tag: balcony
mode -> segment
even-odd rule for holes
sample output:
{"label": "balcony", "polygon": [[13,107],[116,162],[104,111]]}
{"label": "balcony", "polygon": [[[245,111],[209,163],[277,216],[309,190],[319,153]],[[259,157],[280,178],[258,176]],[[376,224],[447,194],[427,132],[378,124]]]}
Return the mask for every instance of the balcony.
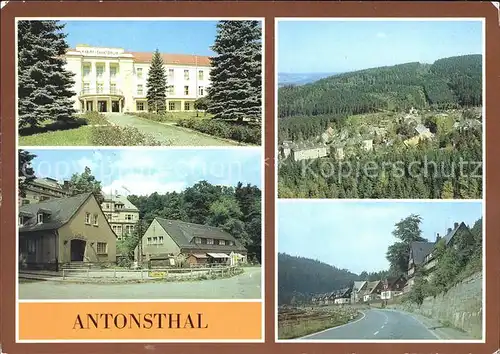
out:
{"label": "balcony", "polygon": [[95,88],[91,88],[89,89],[83,89],[80,93],[79,97],[90,96],[123,96],[123,91],[115,88],[105,89]]}

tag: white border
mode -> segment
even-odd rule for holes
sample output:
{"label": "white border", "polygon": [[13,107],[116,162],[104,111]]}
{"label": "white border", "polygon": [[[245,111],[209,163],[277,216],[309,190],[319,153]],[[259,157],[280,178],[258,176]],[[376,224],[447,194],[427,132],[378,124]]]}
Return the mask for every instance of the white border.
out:
{"label": "white border", "polygon": [[[265,132],[265,17],[146,17],[142,18],[132,17],[15,17],[15,66],[16,74],[15,78],[16,126],[15,136],[16,152],[15,161],[18,166],[18,149],[33,150],[125,150],[129,149],[168,150],[260,150],[261,156],[261,263],[261,299],[212,299],[208,300],[200,299],[120,299],[116,300],[108,299],[81,299],[19,300],[19,272],[18,265],[19,233],[17,220],[15,223],[16,227],[16,244],[15,269],[16,273],[15,296],[15,343],[22,343],[265,343],[265,337],[265,237]],[[261,41],[262,63],[261,73],[262,97],[261,142],[260,146],[209,146],[205,147],[187,146],[126,146],[122,147],[118,146],[18,146],[18,110],[17,106],[18,96],[18,77],[17,73],[18,61],[18,20],[50,20],[73,21],[141,21],[145,22],[160,21],[194,21],[249,20],[255,20],[261,23],[262,36]],[[190,339],[176,340],[154,340],[150,339],[132,340],[19,340],[19,303],[96,303],[98,302],[107,303],[139,303],[148,302],[169,303],[176,302],[187,303],[191,302],[222,303],[244,302],[253,303],[257,302],[261,303],[261,339],[223,340],[196,340]],[[16,190],[18,190],[18,180],[17,171],[14,171]],[[16,221],[19,211],[18,201],[16,198]]]}
{"label": "white border", "polygon": [[[275,343],[282,343],[451,343],[486,343],[486,278],[487,274],[486,261],[486,142],[486,28],[486,19],[482,17],[458,17],[454,18],[432,17],[428,18],[406,17],[393,18],[387,17],[376,18],[372,17],[366,18],[361,17],[355,18],[309,17],[291,18],[275,17],[274,70],[275,87],[274,92],[275,105],[274,110],[275,134],[275,230],[274,244],[275,248],[274,271],[275,281],[274,285],[275,319]],[[483,178],[482,199],[458,200],[428,199],[302,199],[278,198],[278,83],[278,41],[279,37],[278,30],[278,22],[307,22],[305,21],[326,22],[341,21],[357,22],[364,21],[370,22],[387,21],[425,22],[462,21],[478,21],[482,23],[482,122],[483,126],[482,137],[482,160]],[[482,203],[483,221],[482,227],[483,237],[483,250],[482,265],[483,269],[482,282],[483,289],[482,294],[482,340],[476,340],[348,340],[310,340],[300,338],[292,339],[278,339],[278,252],[278,207],[280,203],[307,203],[349,203],[386,202],[403,203],[407,202],[418,203]],[[312,333],[304,337],[316,334]]]}

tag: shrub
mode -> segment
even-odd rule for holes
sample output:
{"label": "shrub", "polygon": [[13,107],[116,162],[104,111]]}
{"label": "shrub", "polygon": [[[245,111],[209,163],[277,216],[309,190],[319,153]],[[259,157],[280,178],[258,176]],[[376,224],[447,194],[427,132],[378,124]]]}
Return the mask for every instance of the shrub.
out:
{"label": "shrub", "polygon": [[98,112],[92,111],[88,111],[90,112],[86,112],[79,117],[84,120],[88,125],[109,125],[109,122],[106,120],[104,115]]}
{"label": "shrub", "polygon": [[260,125],[240,124],[233,122],[229,122],[214,119],[210,120],[183,119],[177,123],[179,126],[199,131],[203,133],[223,138],[230,139],[244,143],[261,145],[261,129]]}
{"label": "shrub", "polygon": [[141,133],[137,128],[129,127],[107,126],[92,127],[92,144],[100,146],[157,146],[162,145],[151,136]]}

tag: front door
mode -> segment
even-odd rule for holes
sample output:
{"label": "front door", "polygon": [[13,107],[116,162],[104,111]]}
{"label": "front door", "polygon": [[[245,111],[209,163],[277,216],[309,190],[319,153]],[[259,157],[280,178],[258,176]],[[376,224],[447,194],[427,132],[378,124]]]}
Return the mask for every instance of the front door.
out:
{"label": "front door", "polygon": [[98,111],[101,112],[107,112],[107,101],[98,101]]}
{"label": "front door", "polygon": [[119,101],[112,101],[112,112],[119,112]]}
{"label": "front door", "polygon": [[86,104],[86,111],[93,111],[93,101],[87,101]]}
{"label": "front door", "polygon": [[74,239],[75,240],[71,240],[70,247],[71,257],[71,261],[74,262],[75,261],[82,262],[84,259],[86,245],[86,241]]}

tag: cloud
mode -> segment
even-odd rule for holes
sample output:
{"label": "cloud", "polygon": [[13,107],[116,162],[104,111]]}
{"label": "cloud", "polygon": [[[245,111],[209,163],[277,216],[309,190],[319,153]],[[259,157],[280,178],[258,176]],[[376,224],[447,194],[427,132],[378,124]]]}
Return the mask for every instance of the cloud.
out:
{"label": "cloud", "polygon": [[377,38],[386,38],[387,36],[387,34],[383,32],[378,32],[376,35]]}

